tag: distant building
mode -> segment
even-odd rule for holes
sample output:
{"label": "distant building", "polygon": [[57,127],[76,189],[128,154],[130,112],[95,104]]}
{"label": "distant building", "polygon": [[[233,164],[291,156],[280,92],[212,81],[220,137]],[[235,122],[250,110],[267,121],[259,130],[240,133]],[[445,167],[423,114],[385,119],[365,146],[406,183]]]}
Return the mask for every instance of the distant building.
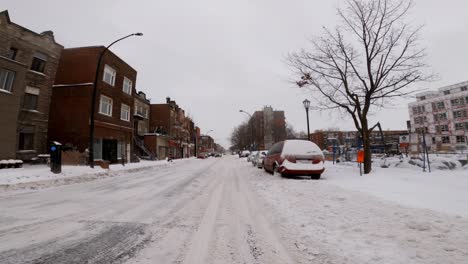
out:
{"label": "distant building", "polygon": [[167,136],[167,144],[164,146],[147,146],[151,149],[155,149],[158,153],[158,157],[165,156],[175,158],[181,158],[188,157],[194,152],[195,138],[193,138],[194,124],[185,115],[185,111],[178,106],[170,97],[166,98],[166,103],[160,104],[150,104],[150,131],[157,134]]}
{"label": "distant building", "polygon": [[426,144],[430,151],[444,151],[449,152],[467,150],[468,124],[468,81],[440,88],[436,91],[420,93],[416,95],[416,102],[409,103],[410,127],[411,131],[410,140],[410,147],[412,152],[422,152],[423,137],[422,135],[424,131]]}
{"label": "distant building", "polygon": [[[332,151],[333,146],[348,148],[357,148],[361,147],[362,143],[361,137],[358,131],[323,130],[322,130],[317,130],[311,134],[311,141],[317,144],[322,150],[324,149]],[[371,132],[370,136],[371,148],[372,152],[379,153],[386,151],[399,151],[403,152],[406,150],[400,148],[400,136],[408,136],[408,130],[383,130],[382,133],[384,137],[383,141],[379,130],[376,128]]]}
{"label": "distant building", "polygon": [[0,110],[2,114],[0,120],[0,159],[16,159],[29,160],[40,154],[48,154],[48,144],[47,140],[49,113],[50,96],[63,46],[56,42],[52,31],[37,33],[11,22],[8,11],[2,11],[0,15]]}
{"label": "distant building", "polygon": [[214,139],[208,135],[201,135],[200,140],[200,153],[210,153],[215,152],[215,148],[216,146],[214,142]]}
{"label": "distant building", "polygon": [[[94,157],[96,161],[105,160],[112,162],[131,161],[133,150],[134,109],[136,92],[135,87],[137,71],[109,50],[104,55],[97,84],[97,92],[95,114],[94,147]],[[91,101],[95,73],[99,56],[105,48],[104,46],[95,46],[64,49],[62,55],[53,90],[49,124],[49,140],[57,141],[70,148],[83,152],[88,148],[89,140]]]}
{"label": "distant building", "polygon": [[255,112],[252,117],[249,121],[249,125],[253,131],[256,147],[258,149],[268,149],[275,143],[286,139],[286,127],[285,116],[284,111],[276,111],[270,106],[265,106],[263,110]]}

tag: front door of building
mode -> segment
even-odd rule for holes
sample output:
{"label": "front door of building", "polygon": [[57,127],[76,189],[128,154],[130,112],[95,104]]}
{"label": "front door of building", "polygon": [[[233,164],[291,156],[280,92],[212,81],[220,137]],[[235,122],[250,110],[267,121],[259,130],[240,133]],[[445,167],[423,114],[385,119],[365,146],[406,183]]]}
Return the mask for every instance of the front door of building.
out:
{"label": "front door of building", "polygon": [[117,156],[117,150],[118,144],[117,140],[109,139],[103,139],[103,151],[102,156],[103,160],[106,160],[112,162],[117,162],[118,157]]}

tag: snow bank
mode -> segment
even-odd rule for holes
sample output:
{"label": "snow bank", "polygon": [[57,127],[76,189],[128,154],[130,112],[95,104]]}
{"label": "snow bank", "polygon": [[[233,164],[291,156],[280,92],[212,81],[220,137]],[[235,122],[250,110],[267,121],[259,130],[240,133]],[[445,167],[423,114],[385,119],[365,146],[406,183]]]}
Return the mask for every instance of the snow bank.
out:
{"label": "snow bank", "polygon": [[[389,158],[384,158],[379,161],[379,166],[385,168],[389,167],[412,168],[412,167],[421,168],[424,166],[424,162],[422,157],[414,158],[410,158],[402,157],[404,158],[394,157],[387,157]],[[432,155],[429,157],[430,165],[432,170],[448,170],[465,169],[460,161],[455,157],[445,157]],[[427,160],[425,166],[427,167]]]}
{"label": "snow bank", "polygon": [[[42,182],[41,183],[58,181],[65,182],[71,182],[73,177],[82,179],[74,182],[79,182],[85,178],[95,179],[98,176],[108,176],[116,172],[131,172],[157,166],[164,166],[171,163],[164,160],[162,161],[142,161],[138,163],[129,163],[124,166],[121,164],[112,164],[109,169],[103,169],[97,166],[93,169],[87,166],[62,166],[62,172],[59,174],[52,173],[49,167],[45,165],[26,165],[22,168],[10,169],[0,169],[0,187],[9,187],[13,185],[26,184],[29,186],[34,186],[33,183]],[[173,162],[176,163],[181,162],[181,159]]]}
{"label": "snow bank", "polygon": [[330,163],[326,165],[327,169],[321,177],[325,178],[327,183],[339,186],[348,189],[367,193],[380,198],[413,207],[424,208],[455,215],[460,215],[468,217],[468,175],[465,169],[445,171],[447,170],[434,170],[430,173],[424,172],[417,166],[404,162],[392,164],[390,161],[390,168],[382,168],[374,164],[372,173],[367,175],[359,176],[359,169],[356,163],[352,166],[348,164],[341,163],[334,165]]}

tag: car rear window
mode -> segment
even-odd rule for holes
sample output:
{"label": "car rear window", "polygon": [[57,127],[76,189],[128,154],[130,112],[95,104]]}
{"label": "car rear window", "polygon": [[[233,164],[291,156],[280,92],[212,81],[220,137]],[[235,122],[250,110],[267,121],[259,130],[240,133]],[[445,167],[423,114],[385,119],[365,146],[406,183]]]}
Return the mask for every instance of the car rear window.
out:
{"label": "car rear window", "polygon": [[322,155],[323,157],[323,154],[319,147],[314,143],[309,141],[303,140],[287,140],[284,144],[283,150],[281,154],[281,156],[295,155],[296,156],[307,156]]}

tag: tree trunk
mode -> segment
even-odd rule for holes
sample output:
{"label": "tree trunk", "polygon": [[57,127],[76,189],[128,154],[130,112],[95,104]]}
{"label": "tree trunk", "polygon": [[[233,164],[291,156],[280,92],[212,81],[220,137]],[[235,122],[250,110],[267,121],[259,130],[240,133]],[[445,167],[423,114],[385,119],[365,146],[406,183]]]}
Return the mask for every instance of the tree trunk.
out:
{"label": "tree trunk", "polygon": [[366,118],[365,117],[362,121],[362,138],[363,142],[364,158],[364,174],[368,174],[371,172],[372,166],[371,148],[370,139],[370,134]]}

